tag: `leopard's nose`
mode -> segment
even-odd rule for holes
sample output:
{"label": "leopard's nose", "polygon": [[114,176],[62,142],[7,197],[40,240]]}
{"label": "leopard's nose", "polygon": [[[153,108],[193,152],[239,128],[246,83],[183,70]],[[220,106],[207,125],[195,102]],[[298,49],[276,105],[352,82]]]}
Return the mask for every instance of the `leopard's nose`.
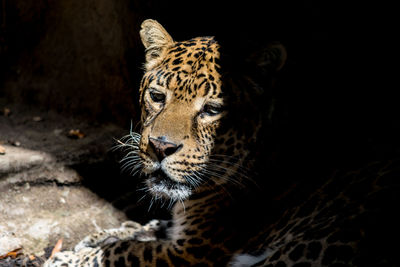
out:
{"label": "leopard's nose", "polygon": [[182,145],[178,145],[174,143],[166,141],[166,137],[161,137],[157,138],[149,137],[149,144],[152,149],[156,155],[158,160],[161,162],[166,157],[175,153],[179,150],[181,149]]}

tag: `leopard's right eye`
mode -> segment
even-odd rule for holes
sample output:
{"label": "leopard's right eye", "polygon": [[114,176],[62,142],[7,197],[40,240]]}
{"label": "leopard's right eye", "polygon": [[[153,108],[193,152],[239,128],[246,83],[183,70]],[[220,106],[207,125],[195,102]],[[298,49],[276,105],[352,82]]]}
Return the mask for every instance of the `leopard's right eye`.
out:
{"label": "leopard's right eye", "polygon": [[202,112],[208,115],[209,116],[215,116],[221,113],[223,110],[221,106],[212,104],[206,104],[203,108]]}
{"label": "leopard's right eye", "polygon": [[155,102],[160,103],[164,103],[165,101],[165,95],[162,93],[156,92],[154,91],[150,91],[149,94],[150,94],[150,98]]}

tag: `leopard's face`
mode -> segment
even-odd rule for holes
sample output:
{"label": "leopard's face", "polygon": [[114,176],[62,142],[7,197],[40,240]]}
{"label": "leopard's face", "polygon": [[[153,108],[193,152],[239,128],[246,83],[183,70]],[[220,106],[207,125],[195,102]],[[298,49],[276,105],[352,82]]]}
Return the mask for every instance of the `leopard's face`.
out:
{"label": "leopard's face", "polygon": [[142,172],[147,175],[146,183],[150,192],[158,196],[176,199],[185,199],[197,188],[204,183],[207,162],[215,145],[217,130],[225,114],[223,95],[221,89],[221,79],[217,60],[219,56],[218,45],[212,37],[198,38],[187,41],[170,43],[159,60],[158,64],[148,67],[141,84],[142,128],[139,154],[143,165]]}
{"label": "leopard's face", "polygon": [[[196,191],[218,184],[224,184],[229,180],[224,175],[231,159],[236,155],[246,155],[244,142],[248,136],[240,134],[241,138],[237,138],[235,130],[226,126],[226,118],[230,111],[229,100],[223,86],[219,62],[220,55],[218,43],[211,37],[201,37],[181,42],[175,42],[160,24],[152,20],[147,20],[142,24],[141,37],[146,50],[145,73],[140,86],[140,102],[142,110],[142,130],[138,147],[141,167],[141,171],[146,177],[145,183],[150,193],[157,198],[177,200],[184,200]],[[226,154],[227,150],[230,158],[212,158],[218,154]]]}

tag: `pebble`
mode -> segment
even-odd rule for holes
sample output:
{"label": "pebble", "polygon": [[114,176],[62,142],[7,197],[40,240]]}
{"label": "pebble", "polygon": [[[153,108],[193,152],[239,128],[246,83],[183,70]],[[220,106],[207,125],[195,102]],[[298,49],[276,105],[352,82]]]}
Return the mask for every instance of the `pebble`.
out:
{"label": "pebble", "polygon": [[36,116],[31,119],[35,122],[39,122],[43,120],[42,117],[38,116]]}
{"label": "pebble", "polygon": [[10,141],[11,145],[15,146],[16,147],[22,146],[20,145],[22,144],[18,141]]}

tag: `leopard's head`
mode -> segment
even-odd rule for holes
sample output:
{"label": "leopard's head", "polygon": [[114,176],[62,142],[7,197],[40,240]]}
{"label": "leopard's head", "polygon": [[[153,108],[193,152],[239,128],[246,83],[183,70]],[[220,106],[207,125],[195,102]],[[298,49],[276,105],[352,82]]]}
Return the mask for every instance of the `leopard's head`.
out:
{"label": "leopard's head", "polygon": [[[175,42],[159,23],[153,20],[145,20],[142,25],[140,35],[146,51],[145,73],[140,86],[140,101],[142,112],[142,132],[137,137],[137,145],[138,162],[136,166],[146,178],[145,183],[149,192],[156,197],[175,200],[184,200],[194,193],[215,186],[231,183],[239,182],[241,160],[248,154],[248,144],[254,139],[258,121],[258,114],[245,115],[254,112],[252,100],[255,90],[242,86],[255,86],[245,78],[240,79],[244,84],[235,84],[236,74],[231,75],[221,68],[220,46],[213,37],[198,37],[187,41]],[[277,65],[281,65],[282,58]]]}

